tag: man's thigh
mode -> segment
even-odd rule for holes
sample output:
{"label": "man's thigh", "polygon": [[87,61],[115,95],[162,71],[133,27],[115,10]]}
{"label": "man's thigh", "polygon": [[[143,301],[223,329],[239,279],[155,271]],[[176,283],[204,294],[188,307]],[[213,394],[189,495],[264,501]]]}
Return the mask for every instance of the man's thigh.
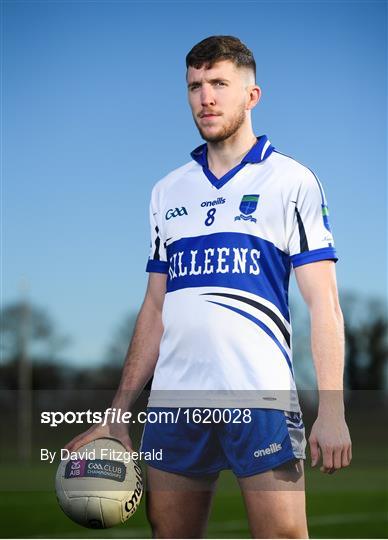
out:
{"label": "man's thigh", "polygon": [[213,496],[215,490],[218,474],[211,475],[199,478],[195,478],[159,470],[153,467],[147,466],[147,516],[151,526],[154,538],[202,538],[205,534]]}
{"label": "man's thigh", "polygon": [[267,472],[243,478],[238,478],[239,483],[246,507],[251,534],[255,538],[308,538],[306,517],[303,461],[293,460]]}

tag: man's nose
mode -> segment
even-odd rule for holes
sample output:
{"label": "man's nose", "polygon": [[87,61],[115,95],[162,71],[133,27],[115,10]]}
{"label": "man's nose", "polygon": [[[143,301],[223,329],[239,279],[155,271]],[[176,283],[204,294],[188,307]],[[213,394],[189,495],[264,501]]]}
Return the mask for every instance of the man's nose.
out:
{"label": "man's nose", "polygon": [[212,85],[208,85],[204,84],[201,88],[201,102],[202,106],[214,105],[215,103],[215,98],[213,90],[211,86]]}

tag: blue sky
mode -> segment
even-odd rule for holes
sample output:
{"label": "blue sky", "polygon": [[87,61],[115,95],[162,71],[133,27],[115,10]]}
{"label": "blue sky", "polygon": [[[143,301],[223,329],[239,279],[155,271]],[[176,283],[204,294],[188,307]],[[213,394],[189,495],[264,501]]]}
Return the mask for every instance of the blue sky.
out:
{"label": "blue sky", "polygon": [[340,261],[337,265],[339,288],[382,298],[386,291],[386,107],[387,35],[385,2],[144,2],[18,1],[2,2],[2,255],[2,304],[19,299],[22,280],[28,281],[30,299],[48,310],[57,324],[59,331],[73,338],[64,355],[78,362],[99,363],[116,327],[127,313],[138,310],[144,295],[147,276],[144,271],[149,247],[148,203],[152,185],[170,170],[188,161],[190,150],[201,143],[186,102],[184,57],[192,45],[210,34],[235,34],[254,51],[263,98],[252,115],[256,134],[267,134],[275,147],[312,168],[325,186]]}

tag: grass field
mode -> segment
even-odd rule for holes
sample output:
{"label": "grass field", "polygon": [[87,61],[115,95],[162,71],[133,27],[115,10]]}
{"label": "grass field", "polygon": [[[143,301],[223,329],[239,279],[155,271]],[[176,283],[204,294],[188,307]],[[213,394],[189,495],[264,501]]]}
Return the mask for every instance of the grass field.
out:
{"label": "grass field", "polygon": [[[307,499],[309,526],[311,538],[386,538],[388,534],[386,485],[387,475],[386,468],[375,465],[368,467],[355,467],[345,470],[334,476],[327,476],[306,466]],[[53,489],[48,491],[53,484],[53,476],[55,469],[42,465],[26,468],[15,466],[0,467],[1,486],[0,497],[1,537],[44,538],[150,538],[150,532],[145,515],[144,501],[135,515],[125,525],[101,531],[86,529],[75,524],[63,514],[57,503]],[[212,510],[208,531],[208,538],[250,538],[242,500],[235,479],[228,471],[221,475]],[[39,486],[40,491],[19,491],[26,474],[29,478],[28,486]]]}

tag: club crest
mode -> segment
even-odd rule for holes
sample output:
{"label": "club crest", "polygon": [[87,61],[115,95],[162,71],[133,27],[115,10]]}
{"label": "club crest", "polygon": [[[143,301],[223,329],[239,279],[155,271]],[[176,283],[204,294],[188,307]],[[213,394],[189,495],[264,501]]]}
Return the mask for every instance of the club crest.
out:
{"label": "club crest", "polygon": [[260,194],[249,194],[243,196],[240,203],[239,209],[242,214],[235,216],[234,220],[243,220],[256,222],[258,220],[250,215],[256,210]]}

